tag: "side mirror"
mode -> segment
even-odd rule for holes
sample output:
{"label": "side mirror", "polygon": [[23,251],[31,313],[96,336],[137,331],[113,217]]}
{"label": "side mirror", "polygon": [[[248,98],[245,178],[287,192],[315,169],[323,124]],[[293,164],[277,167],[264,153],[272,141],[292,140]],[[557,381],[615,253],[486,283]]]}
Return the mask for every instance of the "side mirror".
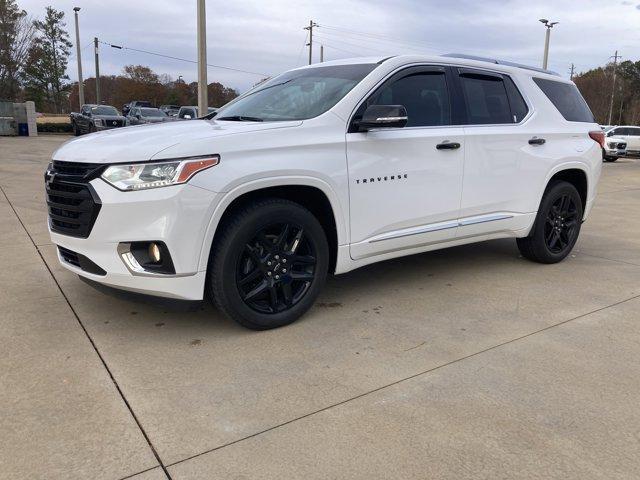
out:
{"label": "side mirror", "polygon": [[608,132],[606,136],[609,137],[613,136],[613,132]]}
{"label": "side mirror", "polygon": [[182,117],[185,119],[190,119],[192,118],[191,115],[187,114],[186,114]]}
{"label": "side mirror", "polygon": [[360,131],[367,131],[376,128],[402,128],[407,124],[408,118],[407,112],[405,107],[401,105],[370,105],[365,111],[358,125]]}

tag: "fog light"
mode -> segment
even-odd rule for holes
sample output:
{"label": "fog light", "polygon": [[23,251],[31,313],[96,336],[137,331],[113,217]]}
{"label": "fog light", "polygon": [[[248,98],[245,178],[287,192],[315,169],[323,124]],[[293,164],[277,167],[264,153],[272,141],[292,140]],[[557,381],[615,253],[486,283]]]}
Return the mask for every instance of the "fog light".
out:
{"label": "fog light", "polygon": [[157,244],[153,242],[149,244],[148,252],[150,260],[154,263],[159,263],[161,260],[161,251],[158,245]]}

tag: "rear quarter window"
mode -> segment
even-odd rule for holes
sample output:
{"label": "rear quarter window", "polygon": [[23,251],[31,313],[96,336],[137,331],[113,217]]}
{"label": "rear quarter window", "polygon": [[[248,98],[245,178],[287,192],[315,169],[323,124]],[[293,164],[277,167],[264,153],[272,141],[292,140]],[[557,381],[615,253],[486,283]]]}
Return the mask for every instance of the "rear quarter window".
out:
{"label": "rear quarter window", "polygon": [[594,123],[595,119],[589,107],[575,85],[541,78],[533,78],[533,80],[567,121],[579,122]]}

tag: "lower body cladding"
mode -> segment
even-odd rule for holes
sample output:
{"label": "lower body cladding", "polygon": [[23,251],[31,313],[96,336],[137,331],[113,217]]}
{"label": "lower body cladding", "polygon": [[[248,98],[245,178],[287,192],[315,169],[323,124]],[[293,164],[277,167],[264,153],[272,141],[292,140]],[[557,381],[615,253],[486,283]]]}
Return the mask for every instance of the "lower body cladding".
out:
{"label": "lower body cladding", "polygon": [[145,294],[187,300],[199,300],[203,299],[206,269],[201,268],[200,256],[207,228],[216,203],[215,198],[217,194],[188,184],[139,191],[123,192],[118,190],[98,178],[90,183],[102,203],[88,238],[83,238],[57,233],[55,226],[50,225],[51,240],[58,248],[58,257],[63,266],[84,277],[112,287]]}

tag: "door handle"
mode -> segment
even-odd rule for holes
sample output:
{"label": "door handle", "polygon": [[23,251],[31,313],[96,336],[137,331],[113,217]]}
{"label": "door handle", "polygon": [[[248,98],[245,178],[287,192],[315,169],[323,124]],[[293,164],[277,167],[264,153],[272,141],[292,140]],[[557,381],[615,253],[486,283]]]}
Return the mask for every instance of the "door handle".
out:
{"label": "door handle", "polygon": [[531,145],[542,145],[546,143],[546,140],[543,138],[532,137],[528,142]]}
{"label": "door handle", "polygon": [[446,141],[444,142],[436,145],[436,149],[441,150],[450,150],[459,149],[461,145],[459,144],[461,143],[454,142],[450,142]]}

